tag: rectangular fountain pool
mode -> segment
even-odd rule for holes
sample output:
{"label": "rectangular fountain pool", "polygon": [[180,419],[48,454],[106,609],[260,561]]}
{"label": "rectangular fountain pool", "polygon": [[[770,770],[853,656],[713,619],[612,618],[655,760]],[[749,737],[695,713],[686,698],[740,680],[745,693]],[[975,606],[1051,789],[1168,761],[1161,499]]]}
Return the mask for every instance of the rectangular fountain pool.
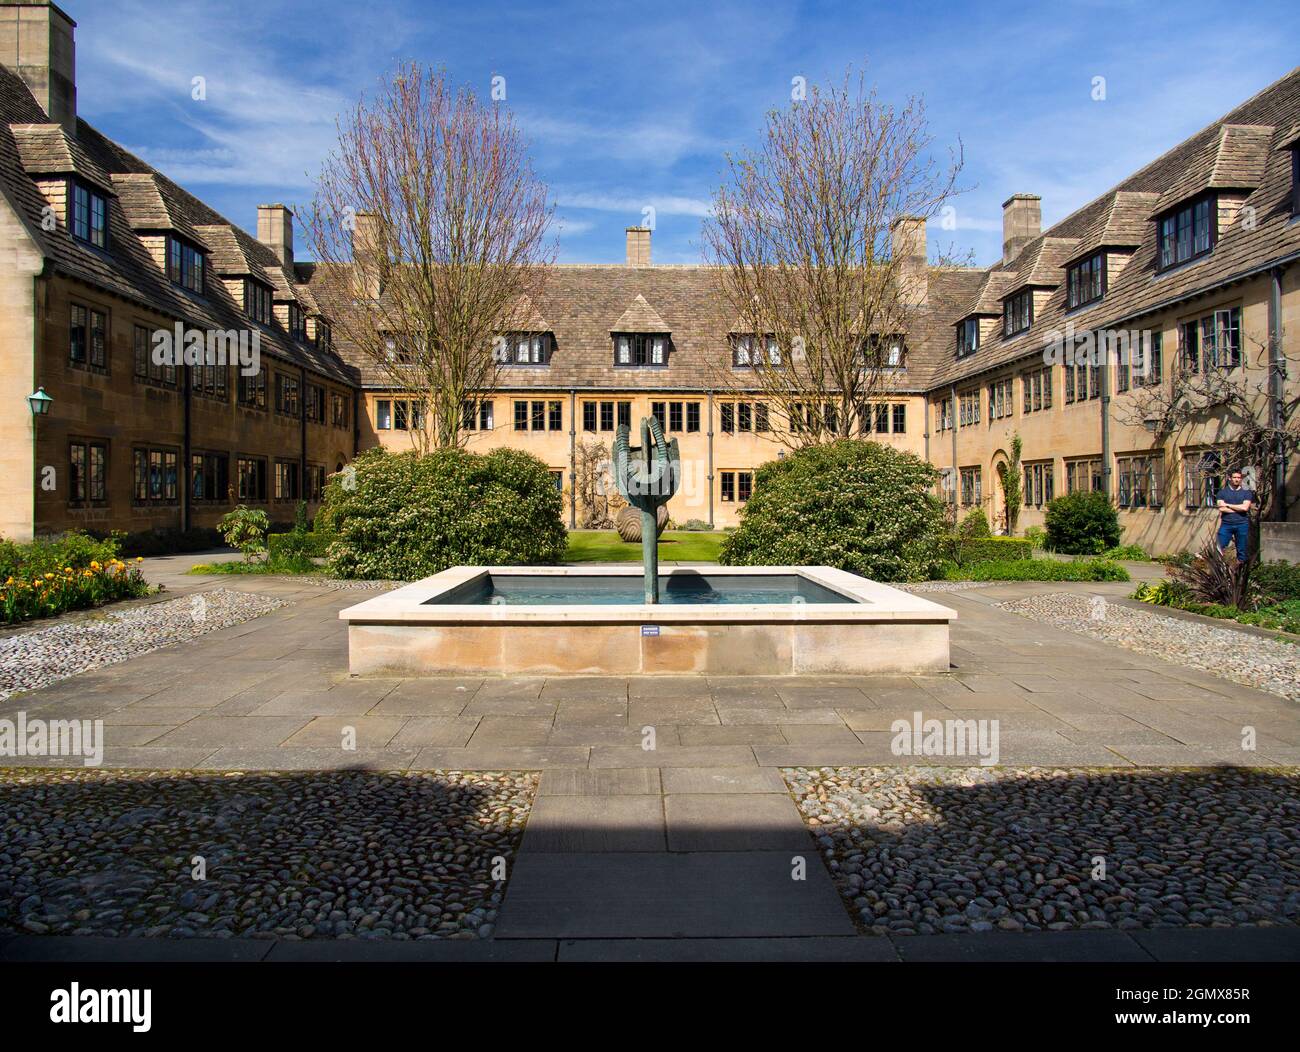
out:
{"label": "rectangular fountain pool", "polygon": [[668,674],[761,675],[946,672],[949,667],[949,625],[957,613],[919,596],[828,567],[776,567],[676,568],[660,573],[660,604],[645,605],[640,565],[598,567],[456,567],[342,610],[338,616],[348,624],[350,671],[355,675],[633,675]]}
{"label": "rectangular fountain pool", "polygon": [[[641,605],[645,597],[642,577],[582,575],[562,576],[523,573],[506,575],[487,573],[454,592],[431,599],[425,603],[462,603],[476,605],[554,606],[592,605],[611,606]],[[660,573],[660,605],[763,605],[809,603],[853,603],[854,599],[796,574],[757,576],[684,570],[674,573]]]}

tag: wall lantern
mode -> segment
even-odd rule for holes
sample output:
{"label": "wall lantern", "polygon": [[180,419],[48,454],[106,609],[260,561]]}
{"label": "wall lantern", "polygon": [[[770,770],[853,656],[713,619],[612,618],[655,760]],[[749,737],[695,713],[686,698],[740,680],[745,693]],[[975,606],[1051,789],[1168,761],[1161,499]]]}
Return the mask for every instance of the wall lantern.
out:
{"label": "wall lantern", "polygon": [[52,397],[47,394],[42,385],[33,393],[26,397],[33,416],[43,416],[48,414],[50,406],[53,401]]}

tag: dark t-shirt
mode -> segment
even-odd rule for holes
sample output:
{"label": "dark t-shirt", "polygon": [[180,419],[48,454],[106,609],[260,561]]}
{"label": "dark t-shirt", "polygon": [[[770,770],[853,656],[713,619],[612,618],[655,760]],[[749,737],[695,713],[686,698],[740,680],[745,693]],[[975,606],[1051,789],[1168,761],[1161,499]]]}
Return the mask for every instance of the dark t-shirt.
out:
{"label": "dark t-shirt", "polygon": [[[1257,499],[1254,491],[1249,489],[1235,489],[1225,486],[1217,492],[1216,500],[1223,501],[1229,504],[1237,505],[1249,500],[1253,506]],[[1226,525],[1233,525],[1248,522],[1249,516],[1240,512],[1224,511],[1221,515],[1221,522]]]}

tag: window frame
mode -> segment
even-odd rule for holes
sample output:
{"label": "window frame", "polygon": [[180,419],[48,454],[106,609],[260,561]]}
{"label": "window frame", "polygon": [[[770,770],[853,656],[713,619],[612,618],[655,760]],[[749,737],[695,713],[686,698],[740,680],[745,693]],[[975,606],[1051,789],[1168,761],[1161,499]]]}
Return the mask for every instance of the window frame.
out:
{"label": "window frame", "polygon": [[[80,179],[70,177],[67,188],[68,231],[75,240],[90,247],[107,252],[109,248],[109,198],[105,192]],[[84,219],[82,213],[81,195],[85,196]],[[96,228],[96,203],[98,203],[99,224]]]}
{"label": "window frame", "polygon": [[[236,454],[236,488],[237,498],[240,502],[259,503],[267,503],[270,490],[268,460],[262,456]],[[255,484],[250,487],[245,484],[250,481]]]}
{"label": "window frame", "polygon": [[[1209,191],[1173,207],[1156,217],[1157,230],[1156,249],[1156,274],[1170,271],[1211,253],[1219,240],[1217,197],[1215,192]],[[1197,232],[1198,212],[1203,207],[1206,211],[1205,219],[1206,225],[1204,248],[1197,248],[1199,237]],[[1183,254],[1184,231],[1188,232],[1185,241],[1188,249]],[[1167,253],[1167,247],[1172,247],[1172,251]]]}
{"label": "window frame", "polygon": [[[613,342],[613,363],[616,368],[667,368],[671,354],[671,337],[669,333],[620,332],[612,334]],[[628,361],[620,361],[623,340],[628,341]],[[661,361],[653,361],[655,353],[660,353]],[[655,341],[660,341],[661,347],[654,347]]]}
{"label": "window frame", "polygon": [[[1066,309],[1071,310],[1097,302],[1106,295],[1108,284],[1108,268],[1107,253],[1101,249],[1085,258],[1067,267],[1067,290]],[[1085,270],[1087,272],[1088,294],[1083,295]]]}
{"label": "window frame", "polygon": [[980,348],[980,320],[978,315],[963,319],[957,323],[956,330],[957,337],[956,358],[961,359],[977,353]]}
{"label": "window frame", "polygon": [[165,273],[172,283],[184,289],[202,295],[206,289],[206,274],[207,268],[206,253],[193,243],[173,233],[169,233],[166,237],[164,249],[165,253]]}
{"label": "window frame", "polygon": [[[550,366],[555,349],[555,340],[553,332],[526,332],[521,330],[502,333],[501,338],[504,345],[504,353],[499,356],[499,364],[506,367],[541,368]],[[521,342],[527,344],[527,360],[519,360],[518,356]]]}
{"label": "window frame", "polygon": [[274,320],[273,289],[256,278],[244,277],[244,309],[246,316],[253,321],[266,326],[271,326]]}
{"label": "window frame", "polygon": [[[1004,339],[1009,339],[1029,330],[1033,326],[1034,315],[1033,292],[1032,288],[1023,288],[1003,298],[1003,316],[1002,335]],[[1015,328],[1007,328],[1014,322],[1018,321],[1020,313],[1017,309],[1017,304],[1024,305],[1023,313],[1024,321]]]}

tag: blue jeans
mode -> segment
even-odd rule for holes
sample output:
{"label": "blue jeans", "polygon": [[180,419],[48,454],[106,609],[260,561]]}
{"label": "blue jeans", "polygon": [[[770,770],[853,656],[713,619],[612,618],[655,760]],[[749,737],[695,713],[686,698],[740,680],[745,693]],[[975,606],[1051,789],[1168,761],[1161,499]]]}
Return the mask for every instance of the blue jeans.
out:
{"label": "blue jeans", "polygon": [[1243,561],[1247,558],[1248,552],[1249,530],[1249,521],[1239,523],[1221,523],[1217,533],[1217,546],[1221,551],[1226,549],[1230,542],[1234,545],[1238,560]]}

